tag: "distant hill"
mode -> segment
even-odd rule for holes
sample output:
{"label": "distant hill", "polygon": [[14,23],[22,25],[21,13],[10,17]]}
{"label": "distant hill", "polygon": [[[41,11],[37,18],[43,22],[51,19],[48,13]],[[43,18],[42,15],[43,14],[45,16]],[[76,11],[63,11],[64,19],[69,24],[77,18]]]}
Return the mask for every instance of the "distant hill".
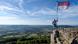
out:
{"label": "distant hill", "polygon": [[[47,32],[53,30],[53,26],[49,25],[0,25],[0,34],[4,34],[8,32]],[[78,26],[74,26],[64,25],[60,25],[57,27],[65,28],[74,27],[78,27]]]}
{"label": "distant hill", "polygon": [[68,25],[60,25],[57,27],[68,28],[78,27],[78,26],[74,26]]}

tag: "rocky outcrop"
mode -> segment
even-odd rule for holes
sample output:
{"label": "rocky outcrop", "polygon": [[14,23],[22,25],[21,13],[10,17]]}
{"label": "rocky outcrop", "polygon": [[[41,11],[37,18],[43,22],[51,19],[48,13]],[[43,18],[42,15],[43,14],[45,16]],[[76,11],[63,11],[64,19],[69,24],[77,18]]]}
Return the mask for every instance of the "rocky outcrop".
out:
{"label": "rocky outcrop", "polygon": [[[53,30],[53,32],[51,34],[51,44],[78,44],[78,28],[66,28],[62,29],[56,29],[59,31],[59,35],[61,36],[57,37],[56,36],[56,40],[54,39],[55,37],[55,31],[57,30]],[[54,42],[57,41],[57,43]],[[59,41],[59,39],[60,39],[60,40]]]}

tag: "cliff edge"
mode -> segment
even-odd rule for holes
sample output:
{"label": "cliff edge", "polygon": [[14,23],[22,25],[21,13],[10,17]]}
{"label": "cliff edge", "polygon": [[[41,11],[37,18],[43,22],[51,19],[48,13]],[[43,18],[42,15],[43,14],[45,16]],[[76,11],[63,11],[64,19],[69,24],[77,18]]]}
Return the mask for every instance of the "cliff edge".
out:
{"label": "cliff edge", "polygon": [[60,36],[57,36],[56,31],[57,29],[52,31],[51,36],[51,44],[78,44],[78,28],[65,28],[61,29],[58,29],[58,33],[59,31],[58,35]]}

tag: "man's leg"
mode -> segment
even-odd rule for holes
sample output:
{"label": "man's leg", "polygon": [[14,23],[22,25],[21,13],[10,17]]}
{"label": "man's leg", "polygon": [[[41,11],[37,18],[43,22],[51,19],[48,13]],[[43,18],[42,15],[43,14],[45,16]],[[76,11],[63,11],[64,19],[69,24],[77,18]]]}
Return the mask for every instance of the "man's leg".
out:
{"label": "man's leg", "polygon": [[54,43],[57,43],[56,37],[54,37]]}

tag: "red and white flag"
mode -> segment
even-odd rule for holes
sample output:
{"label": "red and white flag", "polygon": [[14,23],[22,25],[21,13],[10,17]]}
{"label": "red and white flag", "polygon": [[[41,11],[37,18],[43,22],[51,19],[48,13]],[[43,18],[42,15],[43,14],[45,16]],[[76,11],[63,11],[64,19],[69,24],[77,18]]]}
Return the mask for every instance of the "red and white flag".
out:
{"label": "red and white flag", "polygon": [[62,2],[58,2],[58,8],[63,9],[67,9],[69,7],[70,3],[66,1]]}

